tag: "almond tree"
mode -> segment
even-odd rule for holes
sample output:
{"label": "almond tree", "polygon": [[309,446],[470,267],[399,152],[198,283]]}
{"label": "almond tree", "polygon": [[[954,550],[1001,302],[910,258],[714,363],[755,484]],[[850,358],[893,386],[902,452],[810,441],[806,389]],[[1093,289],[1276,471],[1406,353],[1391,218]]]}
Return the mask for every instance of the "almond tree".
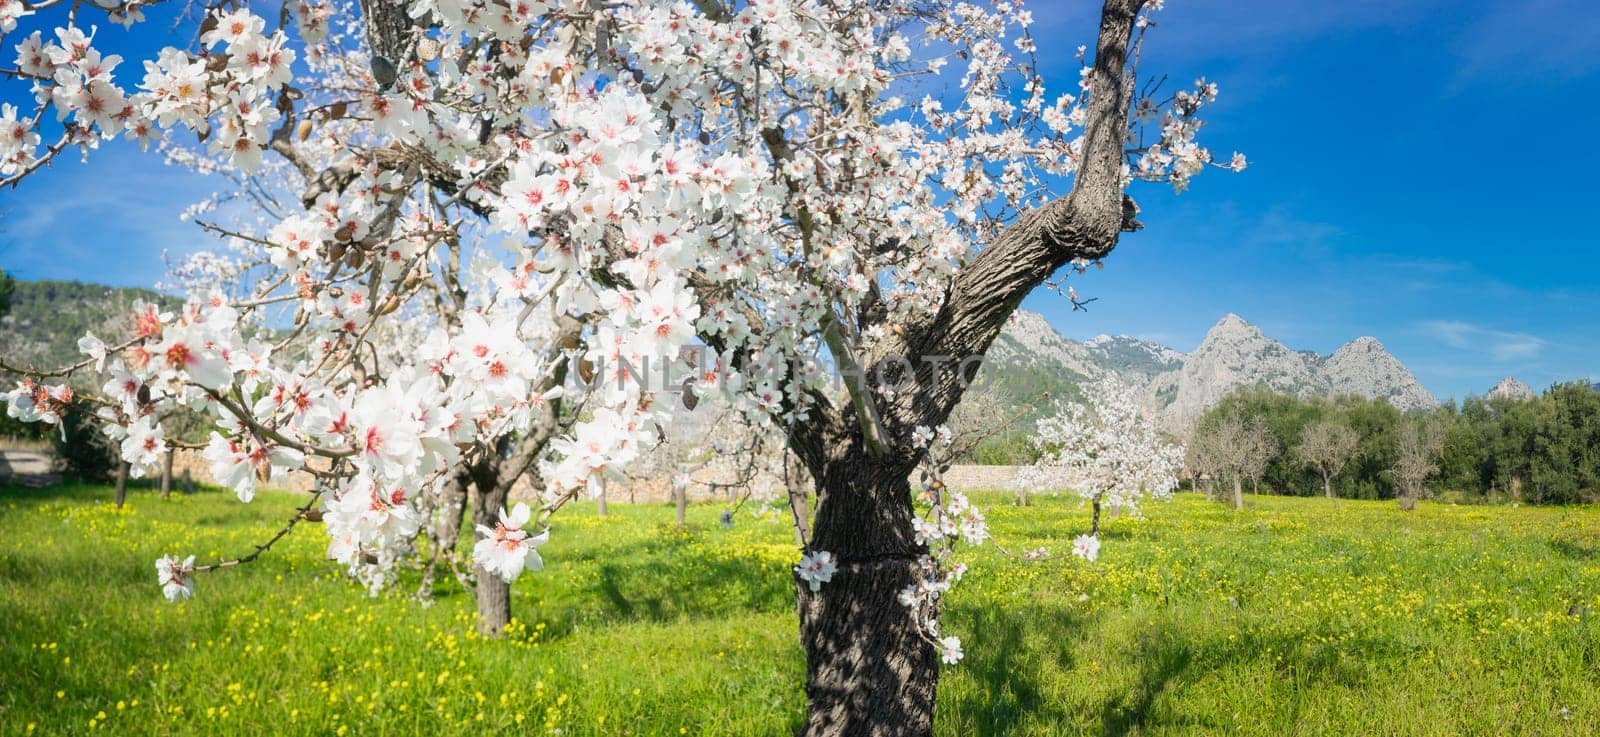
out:
{"label": "almond tree", "polygon": [[[960,640],[939,630],[937,597],[959,577],[947,554],[955,541],[983,542],[982,515],[927,473],[918,497],[909,482],[965,390],[966,377],[1025,295],[1067,266],[1078,270],[1109,255],[1139,210],[1125,191],[1134,180],[1165,181],[1181,191],[1205,167],[1243,168],[1242,156],[1220,164],[1193,139],[1216,87],[1203,81],[1169,95],[1137,84],[1135,65],[1148,18],[1142,0],[1106,0],[1089,61],[1051,97],[1035,62],[1030,13],[1015,0],[700,1],[442,0],[284,3],[270,21],[237,2],[202,11],[196,48],[168,48],[143,63],[138,87],[124,87],[120,59],[99,53],[90,17],[135,24],[142,6],[0,0],[0,39],[19,53],[5,76],[33,92],[33,108],[0,107],[0,186],[17,185],[70,147],[88,153],[102,138],[121,135],[149,144],[192,131],[201,149],[245,174],[280,165],[299,178],[298,198],[265,205],[270,227],[232,237],[258,240],[270,255],[250,295],[197,294],[175,314],[141,306],[131,318],[134,335],[69,368],[24,371],[7,411],[26,420],[57,423],[72,394],[51,380],[107,362],[104,420],[126,428],[125,460],[146,466],[165,445],[159,413],[179,403],[217,418],[206,452],[218,480],[248,502],[261,476],[307,473],[319,482],[305,509],[322,504],[332,557],[366,578],[383,577],[418,532],[418,498],[492,456],[538,472],[543,488],[534,510],[518,505],[482,527],[474,562],[507,580],[537,566],[553,515],[572,498],[595,495],[670,423],[665,365],[699,353],[692,392],[736,403],[765,431],[783,436],[816,483],[817,503],[795,582],[807,668],[807,734],[930,734],[939,663],[960,660]],[[496,452],[540,432],[570,345],[579,370],[605,378],[565,401],[582,402],[581,418],[553,435],[541,456]],[[460,324],[428,319],[455,242],[482,252],[502,237],[512,250],[479,259]],[[167,556],[156,567],[169,598],[192,594],[194,573],[250,562],[294,527],[294,520],[253,554],[209,564]],[[239,321],[273,304],[290,311],[303,355],[250,336]],[[583,320],[580,343],[562,339],[569,320]],[[837,367],[844,391],[831,392],[827,367]],[[499,468],[491,489],[519,473]],[[416,328],[419,340],[387,339]]]}
{"label": "almond tree", "polygon": [[1438,471],[1438,458],[1443,446],[1443,435],[1439,424],[1429,418],[1406,418],[1397,429],[1396,440],[1397,456],[1392,471],[1397,491],[1397,500],[1400,507],[1406,510],[1415,509],[1419,500],[1428,496],[1426,480]]}
{"label": "almond tree", "polygon": [[1198,474],[1203,472],[1231,482],[1232,488],[1231,503],[1236,511],[1244,509],[1242,484],[1258,446],[1252,435],[1251,425],[1237,413],[1228,413],[1216,421],[1197,427],[1189,443],[1193,451],[1189,458],[1191,469]]}
{"label": "almond tree", "polygon": [[1054,414],[1039,421],[1033,441],[1041,456],[1035,463],[1020,470],[1011,483],[1017,489],[1073,489],[1092,507],[1090,537],[1097,537],[1103,507],[1109,506],[1113,511],[1136,512],[1143,498],[1168,499],[1178,484],[1177,474],[1183,464],[1184,450],[1161,437],[1152,419],[1142,414],[1133,393],[1118,382],[1106,381],[1087,387],[1087,404],[1058,403]]}
{"label": "almond tree", "polygon": [[1246,422],[1243,443],[1238,449],[1240,466],[1239,471],[1242,476],[1252,481],[1252,493],[1259,495],[1259,484],[1269,464],[1281,451],[1281,445],[1268,427],[1264,418],[1258,415]]}
{"label": "almond tree", "polygon": [[1300,443],[1294,450],[1295,457],[1300,463],[1317,471],[1322,478],[1325,496],[1330,499],[1335,498],[1330,483],[1356,455],[1358,447],[1358,437],[1354,430],[1342,424],[1329,421],[1319,421],[1309,425],[1304,429]]}

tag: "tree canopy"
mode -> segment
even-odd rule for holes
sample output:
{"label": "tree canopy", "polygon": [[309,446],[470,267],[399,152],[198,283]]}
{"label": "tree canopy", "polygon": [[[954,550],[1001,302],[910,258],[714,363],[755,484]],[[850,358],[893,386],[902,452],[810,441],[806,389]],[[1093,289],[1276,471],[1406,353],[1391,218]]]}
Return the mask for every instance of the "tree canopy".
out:
{"label": "tree canopy", "polygon": [[[1328,435],[1352,432],[1356,444],[1352,458],[1328,479],[1333,495],[1345,498],[1392,498],[1400,495],[1406,480],[1394,475],[1401,460],[1400,448],[1433,445],[1420,440],[1428,431],[1406,426],[1425,419],[1437,432],[1437,466],[1418,476],[1433,494],[1453,492],[1472,498],[1516,499],[1537,505],[1595,501],[1600,495],[1600,395],[1587,380],[1556,384],[1533,399],[1471,397],[1409,418],[1383,401],[1356,397],[1305,398],[1254,388],[1237,390],[1205,413],[1195,427],[1195,443],[1204,442],[1230,416],[1260,417],[1282,448],[1291,450],[1330,442]],[[1262,482],[1275,493],[1303,495],[1322,492],[1322,480],[1315,463],[1307,463],[1303,453],[1280,453],[1267,463]],[[1407,463],[1416,469],[1415,457]]]}

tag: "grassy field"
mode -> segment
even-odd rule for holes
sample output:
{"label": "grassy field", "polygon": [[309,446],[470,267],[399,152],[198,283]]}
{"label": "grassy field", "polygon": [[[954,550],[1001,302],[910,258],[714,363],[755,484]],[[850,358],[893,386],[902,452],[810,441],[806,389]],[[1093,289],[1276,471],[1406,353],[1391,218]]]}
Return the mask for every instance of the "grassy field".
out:
{"label": "grassy field", "polygon": [[[610,519],[581,508],[561,515],[545,553],[547,572],[524,577],[515,587],[516,634],[509,643],[475,639],[470,596],[451,590],[427,607],[403,594],[370,599],[321,559],[322,533],[310,525],[256,565],[199,578],[196,599],[170,606],[158,594],[152,561],[163,552],[197,553],[202,559],[245,552],[288,515],[294,498],[264,493],[249,507],[215,492],[163,502],[141,493],[120,513],[102,488],[0,489],[0,734],[255,735],[445,735],[495,732],[578,735],[782,735],[801,720],[803,671],[787,568],[798,556],[786,527],[744,518],[729,532],[714,523],[721,507],[694,506],[689,533],[672,528],[670,507],[613,505]],[[1097,564],[1062,556],[1036,565],[1012,561],[987,548],[972,553],[973,570],[950,600],[945,629],[963,637],[968,659],[943,673],[938,722],[941,735],[1139,734],[1144,735],[1589,735],[1600,733],[1600,510],[1426,505],[1407,515],[1391,504],[1260,497],[1242,514],[1186,495],[1148,509],[1146,520],[1112,519]],[[1068,500],[1046,498],[1023,510],[998,495],[982,498],[997,534],[1012,550],[1044,545],[1062,554],[1087,524],[1087,512]]]}

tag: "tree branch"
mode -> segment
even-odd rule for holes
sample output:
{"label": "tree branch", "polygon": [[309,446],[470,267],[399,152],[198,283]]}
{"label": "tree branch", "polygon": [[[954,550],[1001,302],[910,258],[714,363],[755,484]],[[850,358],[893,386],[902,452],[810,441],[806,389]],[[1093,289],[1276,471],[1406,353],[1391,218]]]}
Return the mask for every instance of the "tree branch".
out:
{"label": "tree branch", "polygon": [[1100,259],[1116,247],[1124,222],[1122,155],[1132,84],[1126,69],[1127,54],[1135,19],[1145,0],[1106,0],[1102,13],[1095,60],[1090,76],[1090,95],[1082,157],[1071,193],[1025,214],[971,260],[954,279],[941,310],[912,321],[875,347],[867,363],[904,356],[916,369],[917,392],[900,392],[884,413],[890,431],[898,435],[917,424],[933,426],[944,422],[964,391],[965,377],[918,359],[937,356],[955,362],[984,353],[1025,296],[1068,262]]}

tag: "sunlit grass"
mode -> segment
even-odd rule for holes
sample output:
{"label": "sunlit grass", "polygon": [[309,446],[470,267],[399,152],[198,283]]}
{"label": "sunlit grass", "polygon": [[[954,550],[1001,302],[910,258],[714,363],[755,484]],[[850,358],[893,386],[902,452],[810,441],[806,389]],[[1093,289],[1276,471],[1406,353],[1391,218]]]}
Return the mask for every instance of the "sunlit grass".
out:
{"label": "sunlit grass", "polygon": [[[569,735],[787,734],[799,724],[804,674],[787,568],[798,558],[791,530],[742,515],[733,531],[716,525],[721,506],[692,506],[689,532],[674,529],[671,507],[614,505],[604,521],[585,508],[562,513],[545,552],[547,569],[517,582],[511,641],[486,642],[473,636],[471,597],[449,584],[429,607],[402,592],[371,600],[322,558],[321,530],[309,525],[255,565],[199,578],[197,598],[172,606],[160,598],[152,561],[161,554],[236,555],[269,536],[292,509],[294,497],[264,493],[248,507],[215,492],[163,502],[141,492],[119,513],[102,489],[0,490],[0,734],[315,735],[558,733]],[[1147,520],[1112,519],[1099,563],[1065,557],[1070,536],[1087,528],[1087,512],[1062,497],[1022,510],[997,495],[981,499],[1000,539],[1013,550],[1047,545],[1059,556],[1041,564],[1016,563],[985,547],[949,604],[945,628],[964,640],[968,660],[942,675],[940,734],[1375,734],[1595,734],[1600,718],[1600,511],[1428,505],[1408,516],[1389,504],[1263,497],[1242,515],[1193,497],[1149,507]]]}

